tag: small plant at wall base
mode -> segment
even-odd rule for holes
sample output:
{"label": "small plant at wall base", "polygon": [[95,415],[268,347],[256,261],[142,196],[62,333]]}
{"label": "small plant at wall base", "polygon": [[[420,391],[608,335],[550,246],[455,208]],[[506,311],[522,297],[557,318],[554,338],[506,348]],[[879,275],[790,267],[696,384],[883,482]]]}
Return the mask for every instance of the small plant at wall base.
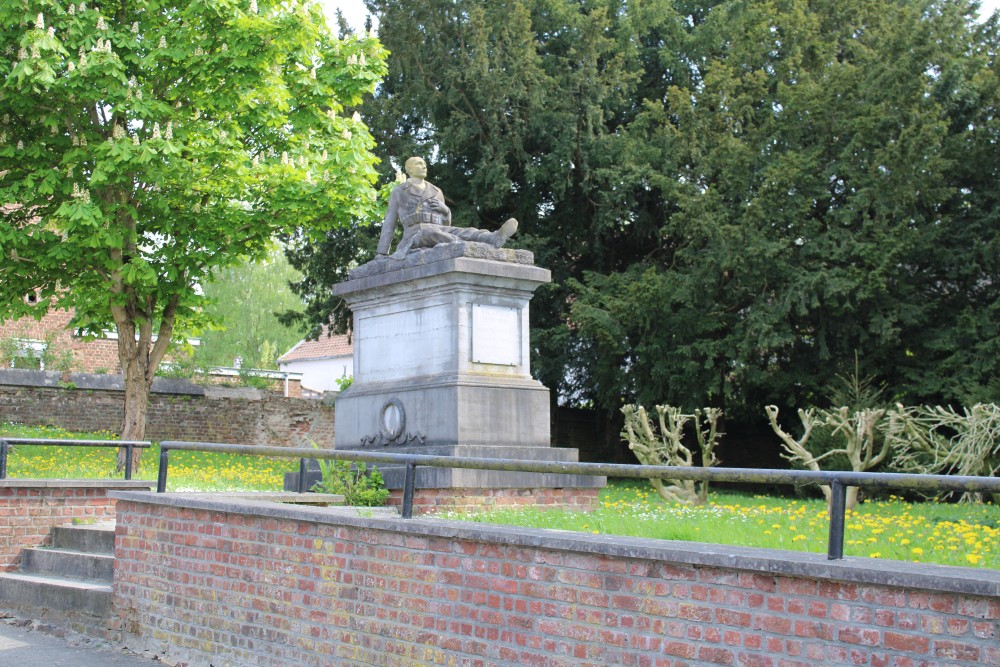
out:
{"label": "small plant at wall base", "polygon": [[[370,472],[364,462],[359,462],[355,465],[348,461],[337,461],[317,459],[322,475],[322,480],[313,485],[310,491],[326,493],[343,494],[346,505],[371,507],[384,505],[390,491],[385,488],[384,479],[376,467],[372,466]],[[321,449],[314,441],[310,443],[316,449]]]}

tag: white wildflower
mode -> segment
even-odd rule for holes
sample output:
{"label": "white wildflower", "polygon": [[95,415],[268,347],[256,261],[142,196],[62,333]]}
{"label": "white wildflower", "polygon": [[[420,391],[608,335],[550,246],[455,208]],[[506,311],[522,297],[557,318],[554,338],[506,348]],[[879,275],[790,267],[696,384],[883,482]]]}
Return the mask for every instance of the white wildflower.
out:
{"label": "white wildflower", "polygon": [[173,140],[172,121],[168,121],[164,133],[164,138],[167,140]]}
{"label": "white wildflower", "polygon": [[159,38],[158,48],[163,49],[167,47],[165,36],[161,35],[160,40]]}
{"label": "white wildflower", "polygon": [[72,146],[76,147],[80,145],[80,141],[79,137],[74,134],[72,138]]}
{"label": "white wildflower", "polygon": [[31,51],[31,58],[36,59],[40,58],[40,53],[39,48],[37,44],[32,44]]}
{"label": "white wildflower", "polygon": [[138,100],[142,100],[143,98],[143,94],[141,89],[137,89],[135,93],[136,99]]}
{"label": "white wildflower", "polygon": [[139,24],[136,20],[131,26],[131,30],[132,34],[138,34],[139,30]]}
{"label": "white wildflower", "polygon": [[54,26],[50,26],[48,29],[48,33],[49,37],[55,37],[55,33],[56,31]]}
{"label": "white wildflower", "polygon": [[81,2],[78,7],[78,11],[82,13],[86,11],[86,6],[84,2]]}
{"label": "white wildflower", "polygon": [[45,25],[43,13],[38,13],[35,23],[36,29],[43,30],[45,27]]}
{"label": "white wildflower", "polygon": [[288,165],[289,161],[287,152],[283,151],[281,155],[281,164],[284,165]]}
{"label": "white wildflower", "polygon": [[299,166],[304,167],[306,163],[305,157],[301,155],[300,155],[298,159],[298,162]]}
{"label": "white wildflower", "polygon": [[75,7],[72,3],[68,8],[68,14],[72,16],[75,15]]}
{"label": "white wildflower", "polygon": [[67,64],[67,71],[70,72],[74,72],[76,68],[74,62],[70,60]]}
{"label": "white wildflower", "polygon": [[132,143],[133,145],[138,146],[140,143],[138,136],[139,135],[132,135]]}
{"label": "white wildflower", "polygon": [[327,115],[332,121],[336,116],[336,111],[332,108],[331,108],[327,110]]}
{"label": "white wildflower", "polygon": [[195,213],[200,213],[201,209],[201,205],[200,202],[196,202],[192,208]]}
{"label": "white wildflower", "polygon": [[103,16],[99,16],[97,22],[96,29],[102,31],[107,30],[107,26],[104,20]]}
{"label": "white wildflower", "polygon": [[18,51],[18,60],[22,61],[27,59],[28,58],[28,54],[26,49],[22,46],[21,46]]}
{"label": "white wildflower", "polygon": [[5,144],[7,140],[7,136],[6,132],[0,132],[0,144]]}
{"label": "white wildflower", "polygon": [[228,139],[228,133],[226,130],[222,130],[221,132],[220,130],[219,136],[221,141],[224,141]]}
{"label": "white wildflower", "polygon": [[174,105],[175,110],[176,109],[180,109],[182,106],[182,104],[180,100],[177,100]]}
{"label": "white wildflower", "polygon": [[358,59],[359,65],[363,67],[366,66],[366,57],[364,53],[364,52],[360,53],[360,54]]}
{"label": "white wildflower", "polygon": [[55,135],[57,134],[58,130],[56,126],[51,126],[50,129],[50,134],[54,136]]}
{"label": "white wildflower", "polygon": [[131,87],[136,87],[137,85],[137,79],[134,75],[130,77],[128,81],[128,85]]}
{"label": "white wildflower", "polygon": [[249,12],[253,14],[257,14],[258,12],[258,8],[256,0],[251,0],[249,6]]}
{"label": "white wildflower", "polygon": [[305,182],[309,184],[313,184],[313,179],[312,181],[311,173],[307,171],[305,177]]}
{"label": "white wildflower", "polygon": [[194,120],[199,120],[201,116],[201,113],[199,109],[195,109],[194,116]]}
{"label": "white wildflower", "polygon": [[349,130],[345,128],[342,132],[341,134],[342,138],[346,140],[350,140],[352,136],[350,131]]}
{"label": "white wildflower", "polygon": [[10,121],[10,114],[8,113],[4,113],[2,117],[2,122],[7,125]]}
{"label": "white wildflower", "polygon": [[67,179],[72,179],[73,177],[73,167],[69,166],[67,169],[66,175]]}
{"label": "white wildflower", "polygon": [[315,66],[314,65],[311,69],[310,74],[311,79],[316,79],[316,74],[317,70]]}
{"label": "white wildflower", "polygon": [[356,110],[352,116],[352,121],[355,123],[360,123],[361,121],[361,117],[359,112],[357,111]]}
{"label": "white wildflower", "polygon": [[80,195],[80,189],[78,184],[74,182],[72,188],[72,192],[71,196],[74,198],[78,198]]}
{"label": "white wildflower", "polygon": [[328,152],[325,148],[322,153],[322,159],[324,162],[328,160]]}
{"label": "white wildflower", "polygon": [[228,47],[227,43],[224,42],[221,46],[221,52],[225,52],[224,53],[228,51]]}
{"label": "white wildflower", "polygon": [[104,50],[104,42],[103,38],[99,38],[96,45],[95,50],[98,52],[103,52]]}
{"label": "white wildflower", "polygon": [[85,135],[80,137],[80,145],[81,147],[85,147],[88,145],[87,138]]}
{"label": "white wildflower", "polygon": [[125,135],[124,129],[119,125],[115,124],[112,130],[112,137],[115,139],[122,139]]}
{"label": "white wildflower", "polygon": [[347,62],[349,66],[350,65],[356,65],[358,62],[357,56],[355,54],[351,54],[348,58]]}
{"label": "white wildflower", "polygon": [[154,122],[152,133],[152,139],[161,139],[161,131],[158,122]]}
{"label": "white wildflower", "polygon": [[200,46],[195,49],[194,54],[196,56],[203,56],[205,52],[204,51]]}
{"label": "white wildflower", "polygon": [[254,155],[251,162],[253,167],[258,167],[259,165],[259,160],[258,156]]}
{"label": "white wildflower", "polygon": [[81,54],[79,58],[79,67],[84,69],[87,65],[87,61],[86,56],[85,54]]}

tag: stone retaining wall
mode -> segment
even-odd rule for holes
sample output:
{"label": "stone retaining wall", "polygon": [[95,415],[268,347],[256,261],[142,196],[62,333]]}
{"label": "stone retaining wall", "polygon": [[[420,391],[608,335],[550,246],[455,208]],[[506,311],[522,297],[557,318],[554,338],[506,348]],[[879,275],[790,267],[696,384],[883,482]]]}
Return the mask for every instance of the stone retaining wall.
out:
{"label": "stone retaining wall", "polygon": [[1000,572],[858,559],[830,562],[820,555],[468,524],[434,519],[363,518],[276,504],[213,500],[182,494],[127,493],[119,497],[115,603],[125,646],[193,667],[216,665],[496,665],[573,666],[706,664],[786,667],[824,665],[914,666],[919,665],[1000,665]]}
{"label": "stone retaining wall", "polygon": [[30,480],[9,479],[0,481],[0,572],[14,571],[19,567],[22,549],[49,544],[51,526],[70,524],[75,520],[113,520],[115,516],[115,500],[108,497],[108,490],[151,488],[150,482],[111,480]]}
{"label": "stone retaining wall", "polygon": [[[157,379],[150,397],[145,438],[152,440],[183,440],[280,446],[308,446],[308,439],[328,447],[334,440],[334,409],[322,401],[277,396],[267,391],[196,386],[185,381]],[[0,422],[56,426],[75,431],[109,431],[117,434],[122,420],[123,396],[120,376],[102,376],[73,373],[64,382],[59,374],[34,371],[0,371]]]}

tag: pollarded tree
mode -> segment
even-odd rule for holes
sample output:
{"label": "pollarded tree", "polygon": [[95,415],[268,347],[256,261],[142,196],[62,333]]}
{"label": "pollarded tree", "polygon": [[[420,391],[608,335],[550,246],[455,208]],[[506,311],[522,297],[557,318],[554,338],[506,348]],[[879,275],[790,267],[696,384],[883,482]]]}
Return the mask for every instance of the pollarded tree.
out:
{"label": "pollarded tree", "polygon": [[[358,104],[384,73],[384,51],[374,38],[338,40],[331,34],[317,5],[310,0],[97,0],[67,6],[54,0],[20,0],[0,3],[0,117],[0,243],[0,318],[33,314],[54,306],[76,309],[74,324],[92,332],[115,328],[126,387],[121,437],[139,440],[144,434],[148,394],[156,369],[174,336],[197,319],[201,299],[195,287],[215,269],[262,256],[274,235],[294,229],[323,230],[365,215],[374,201],[372,141],[366,127],[344,107]],[[23,295],[38,289],[41,307],[28,306]]]}

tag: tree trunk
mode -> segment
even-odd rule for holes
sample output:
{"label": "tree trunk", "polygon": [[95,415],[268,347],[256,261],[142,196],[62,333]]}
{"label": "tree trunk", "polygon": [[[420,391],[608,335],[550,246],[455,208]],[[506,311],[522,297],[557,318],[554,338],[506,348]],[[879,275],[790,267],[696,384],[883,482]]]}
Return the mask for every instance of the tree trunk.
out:
{"label": "tree trunk", "polygon": [[[122,424],[120,430],[120,437],[124,440],[144,440],[146,420],[148,409],[148,400],[151,387],[151,381],[147,381],[147,375],[142,360],[137,353],[136,357],[123,364],[123,377],[125,385],[125,394]],[[121,472],[125,467],[126,448],[119,448],[116,471]],[[132,472],[138,472],[142,450],[134,449],[132,455]],[[137,347],[133,344],[132,351],[138,353]]]}

